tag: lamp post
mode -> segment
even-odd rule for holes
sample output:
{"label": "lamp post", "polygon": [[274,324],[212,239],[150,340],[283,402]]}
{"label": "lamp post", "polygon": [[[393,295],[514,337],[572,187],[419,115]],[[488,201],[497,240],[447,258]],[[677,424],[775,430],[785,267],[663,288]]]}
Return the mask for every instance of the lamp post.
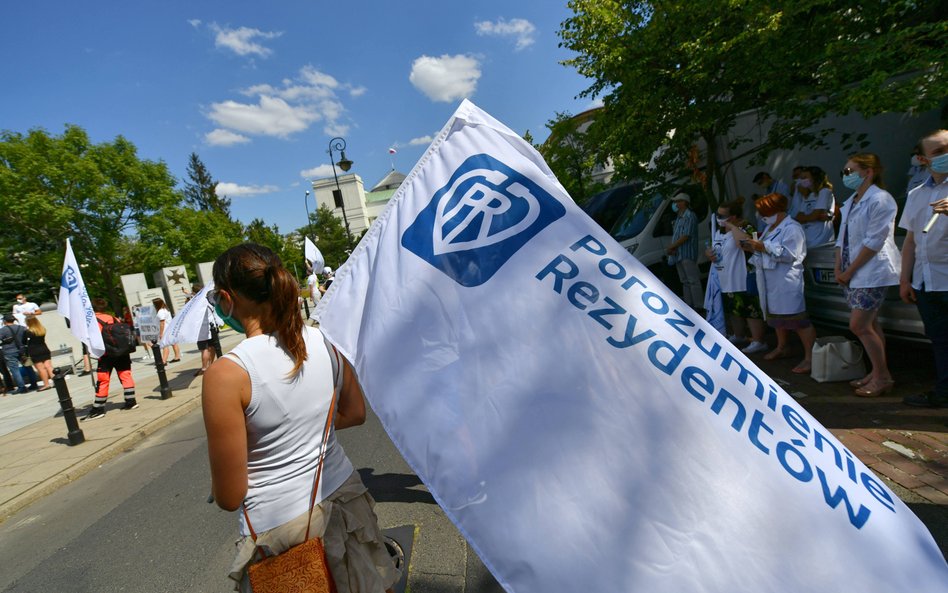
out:
{"label": "lamp post", "polygon": [[[334,137],[329,144],[329,152],[336,188],[333,192],[334,202],[337,207],[341,208],[343,216],[348,246],[351,253],[352,247],[352,239],[346,209],[336,171],[336,164],[345,172],[348,172],[354,162],[347,159],[345,153],[346,143],[344,139],[340,137]],[[333,151],[334,149],[340,152],[341,157],[338,163],[334,162]]]}

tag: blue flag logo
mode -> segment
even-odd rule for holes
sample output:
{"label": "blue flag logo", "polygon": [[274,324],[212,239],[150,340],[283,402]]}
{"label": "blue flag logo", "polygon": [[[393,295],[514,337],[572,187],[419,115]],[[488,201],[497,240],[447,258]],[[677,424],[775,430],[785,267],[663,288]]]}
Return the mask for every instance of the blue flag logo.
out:
{"label": "blue flag logo", "polygon": [[565,207],[534,181],[489,155],[479,154],[467,158],[452,175],[447,184],[436,192],[432,199],[401,237],[402,245],[465,287],[478,286],[488,281],[517,251],[551,223],[565,215]]}
{"label": "blue flag logo", "polygon": [[78,287],[78,281],[76,272],[72,267],[67,265],[61,277],[61,286],[66,288],[70,293]]}

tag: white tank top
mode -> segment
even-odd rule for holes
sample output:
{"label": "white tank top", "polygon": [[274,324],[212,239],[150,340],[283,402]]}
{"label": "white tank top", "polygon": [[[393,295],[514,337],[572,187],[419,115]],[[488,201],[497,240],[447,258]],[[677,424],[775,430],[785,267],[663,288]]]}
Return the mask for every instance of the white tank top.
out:
{"label": "white tank top", "polygon": [[[248,443],[248,489],[244,504],[255,531],[260,533],[281,525],[307,511],[319,458],[319,450],[334,388],[341,386],[341,359],[334,361],[321,333],[314,328],[304,327],[303,334],[308,356],[299,373],[291,379],[286,378],[294,365],[292,358],[278,345],[274,335],[260,335],[244,340],[225,356],[249,372],[251,384],[251,400],[245,411]],[[341,446],[336,442],[334,428],[330,432],[324,464],[316,499],[317,503],[333,493],[352,473],[353,467]],[[244,517],[240,512],[240,531],[242,535],[250,535]]]}

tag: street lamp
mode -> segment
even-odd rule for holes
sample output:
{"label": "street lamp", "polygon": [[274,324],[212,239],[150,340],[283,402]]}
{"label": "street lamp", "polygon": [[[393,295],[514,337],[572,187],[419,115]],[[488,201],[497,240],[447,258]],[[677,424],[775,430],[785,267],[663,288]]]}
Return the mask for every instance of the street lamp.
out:
{"label": "street lamp", "polygon": [[[352,239],[345,206],[336,171],[336,164],[345,172],[348,172],[354,162],[348,160],[345,154],[346,143],[344,139],[340,137],[336,137],[331,140],[329,144],[329,151],[336,188],[333,192],[335,206],[341,208],[343,216],[348,245],[350,252],[352,248]],[[334,149],[340,152],[341,157],[338,163],[334,162],[333,151]]]}

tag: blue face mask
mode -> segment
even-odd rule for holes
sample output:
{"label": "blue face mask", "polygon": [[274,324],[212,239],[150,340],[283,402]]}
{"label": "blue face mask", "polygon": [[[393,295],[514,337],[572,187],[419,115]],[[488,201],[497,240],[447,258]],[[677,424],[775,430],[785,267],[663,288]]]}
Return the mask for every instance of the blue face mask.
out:
{"label": "blue face mask", "polygon": [[[219,303],[215,305],[215,311],[218,316],[229,326],[240,333],[246,333],[245,329],[241,323],[236,319],[228,315],[223,312]],[[231,313],[234,312],[232,308]]]}
{"label": "blue face mask", "polygon": [[929,167],[932,172],[942,174],[948,173],[948,153],[939,155],[930,159]]}
{"label": "blue face mask", "polygon": [[857,173],[854,172],[844,176],[842,180],[844,185],[848,188],[855,191],[862,185],[864,178]]}
{"label": "blue face mask", "polygon": [[679,211],[678,205],[677,202],[673,202],[671,206],[672,211],[676,213]]}

